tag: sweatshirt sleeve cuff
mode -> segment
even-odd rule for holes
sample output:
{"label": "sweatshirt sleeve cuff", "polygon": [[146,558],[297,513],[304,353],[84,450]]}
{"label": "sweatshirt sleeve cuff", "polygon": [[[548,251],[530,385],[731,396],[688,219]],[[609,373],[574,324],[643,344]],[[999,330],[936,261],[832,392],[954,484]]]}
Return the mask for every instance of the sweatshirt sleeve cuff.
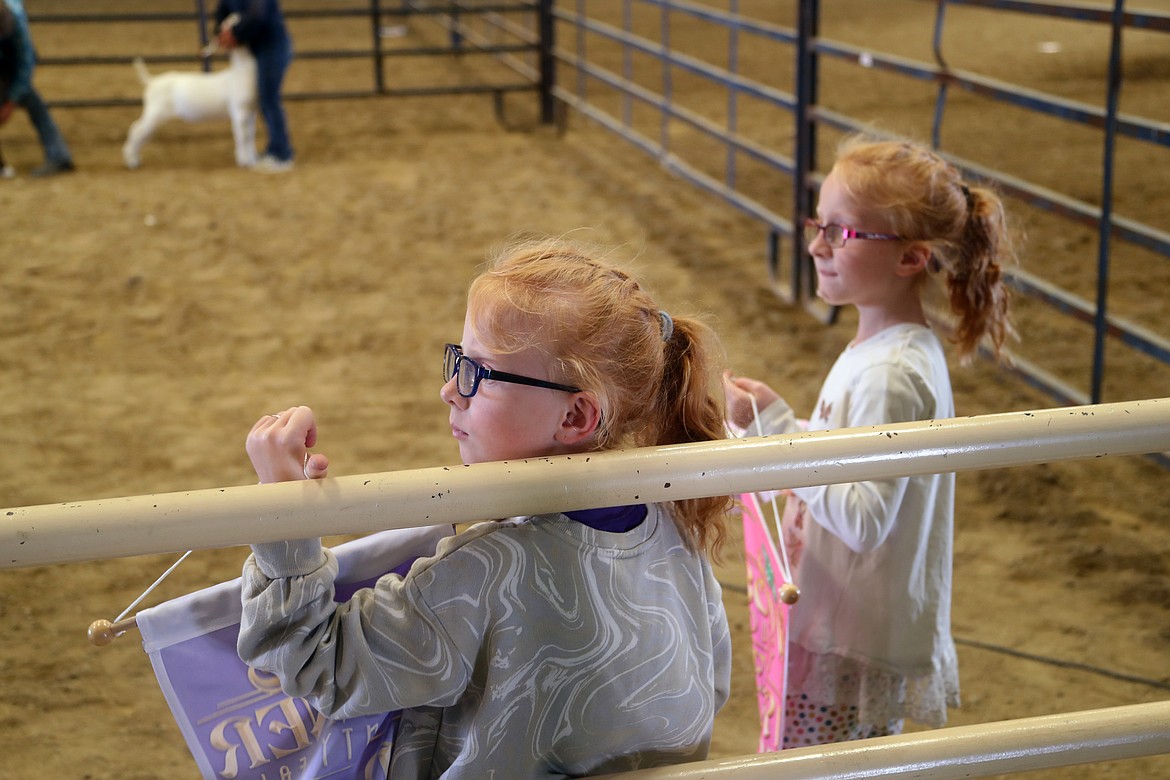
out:
{"label": "sweatshirt sleeve cuff", "polygon": [[320,568],[326,561],[324,549],[319,538],[257,544],[252,546],[255,563],[263,574],[270,579],[283,578],[308,574]]}

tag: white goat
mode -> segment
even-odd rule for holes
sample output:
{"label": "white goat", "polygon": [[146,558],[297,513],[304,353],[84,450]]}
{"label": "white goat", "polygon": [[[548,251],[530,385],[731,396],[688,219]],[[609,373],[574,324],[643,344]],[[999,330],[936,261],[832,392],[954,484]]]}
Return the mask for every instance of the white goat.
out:
{"label": "white goat", "polygon": [[231,49],[229,67],[212,73],[172,71],[152,76],[140,57],[133,62],[144,87],[142,116],[132,124],[122,151],[126,167],[133,169],[140,165],[140,149],[160,125],[174,117],[190,122],[212,119],[230,118],[234,137],[236,163],[242,167],[252,167],[256,162],[255,134],[257,99],[257,71],[255,59],[245,45]]}

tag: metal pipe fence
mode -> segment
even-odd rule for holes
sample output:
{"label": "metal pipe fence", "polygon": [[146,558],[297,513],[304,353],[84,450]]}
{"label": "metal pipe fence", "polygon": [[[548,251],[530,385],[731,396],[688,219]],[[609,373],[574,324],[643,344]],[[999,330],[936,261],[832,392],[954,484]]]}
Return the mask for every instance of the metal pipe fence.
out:
{"label": "metal pipe fence", "polygon": [[[1170,150],[1170,123],[1120,111],[1123,34],[1170,34],[1170,12],[1126,10],[1122,0],[1103,5],[1007,0],[935,0],[931,62],[821,36],[822,4],[817,0],[778,1],[766,19],[740,11],[741,0],[559,0],[361,0],[323,7],[294,0],[285,3],[289,21],[368,21],[367,46],[297,49],[297,59],[313,61],[370,60],[369,87],[289,91],[287,99],[308,101],[365,97],[404,97],[477,93],[492,95],[500,119],[506,94],[534,91],[542,123],[558,119],[557,102],[569,107],[656,158],[666,170],[759,222],[766,233],[765,253],[774,288],[788,301],[802,303],[828,323],[837,320],[837,310],[816,303],[812,267],[794,229],[810,214],[821,176],[818,155],[823,131],[852,132],[870,128],[866,121],[831,108],[821,96],[828,64],[894,78],[934,91],[929,135],[941,154],[970,176],[991,183],[1023,207],[1095,234],[1095,279],[1076,286],[1093,290],[1092,296],[1028,269],[1008,270],[1008,280],[1021,297],[1080,330],[1067,338],[1092,346],[1076,367],[1048,365],[1045,358],[1016,354],[1006,367],[1062,404],[1101,402],[1107,394],[1106,352],[1160,375],[1170,374],[1170,325],[1157,313],[1143,323],[1122,312],[1109,293],[1120,245],[1156,264],[1170,259],[1170,231],[1164,226],[1118,214],[1113,199],[1118,142]],[[950,7],[1098,26],[1110,33],[1101,106],[1063,97],[948,65],[945,36]],[[942,135],[957,94],[975,97],[997,110],[1014,110],[1103,133],[1097,198],[1065,192],[949,152]],[[147,62],[211,65],[196,53],[209,36],[206,0],[193,0],[190,12],[32,13],[32,24],[192,23],[192,51],[150,55]],[[515,77],[480,83],[392,85],[385,63],[398,58],[474,56],[500,65]],[[423,21],[446,36],[441,42],[387,47],[380,32],[386,22]],[[125,52],[79,56],[49,51],[40,61],[43,68],[129,64],[135,53]],[[52,100],[53,107],[84,108],[138,104],[136,99],[106,94]],[[781,132],[760,135],[746,126],[747,108],[758,106],[770,113]],[[717,154],[685,148],[673,138],[681,131],[702,137]],[[745,172],[751,165],[787,187],[753,186]],[[685,38],[727,41],[698,51],[685,49]],[[695,86],[718,93],[699,108],[691,98]],[[769,66],[752,70],[746,63],[750,51]],[[1130,391],[1123,376],[1113,386]]]}
{"label": "metal pipe fence", "polygon": [[[551,71],[525,69],[522,58],[539,59],[550,47],[550,41],[540,39],[540,31],[551,32],[541,18],[548,15],[551,0],[510,0],[470,3],[459,0],[401,0],[394,8],[382,0],[355,0],[354,4],[314,7],[285,2],[284,16],[292,23],[303,20],[333,21],[366,20],[369,24],[369,44],[359,47],[333,48],[296,46],[295,59],[314,61],[369,60],[371,65],[370,87],[328,90],[288,90],[283,97],[291,102],[380,97],[391,98],[469,94],[490,94],[498,101],[505,93],[534,92],[540,96],[542,111],[548,111],[550,84],[540,79],[552,77]],[[189,51],[143,56],[145,63],[186,65],[210,70],[214,56],[201,53],[209,41],[210,15],[207,0],[191,0],[191,11],[117,12],[102,11],[41,13],[30,8],[30,25],[86,24],[99,28],[130,23],[191,24],[192,46]],[[418,57],[472,56],[491,58],[507,64],[518,73],[515,78],[463,84],[425,84],[393,87],[387,73],[387,61]],[[449,33],[444,43],[387,47],[383,32],[390,24],[410,21],[426,22]],[[38,66],[44,68],[130,65],[138,51],[81,56],[52,53],[38,58]],[[138,105],[141,99],[100,94],[82,98],[55,98],[49,101],[50,108],[95,108]],[[490,41],[474,31],[475,27],[490,27],[496,33]],[[511,21],[513,17],[526,19],[522,25]],[[538,31],[534,36],[520,32],[529,29]]]}
{"label": "metal pipe fence", "polygon": [[[762,224],[767,232],[767,263],[778,292],[789,302],[802,302],[829,323],[836,319],[837,311],[816,304],[812,267],[794,227],[810,216],[819,182],[818,135],[824,128],[841,132],[874,131],[867,121],[831,109],[819,99],[826,61],[926,85],[936,91],[930,131],[935,148],[969,176],[989,182],[1020,204],[1097,232],[1095,295],[1092,300],[1025,270],[1009,270],[1009,281],[1019,294],[1072,321],[1090,324],[1092,349],[1087,375],[1071,380],[1041,363],[1016,356],[1009,368],[1061,403],[1100,402],[1104,395],[1106,339],[1165,368],[1170,365],[1170,342],[1162,319],[1153,328],[1109,312],[1110,260],[1119,241],[1156,255],[1154,262],[1170,259],[1170,231],[1114,212],[1112,199],[1116,138],[1170,150],[1170,123],[1119,112],[1121,36],[1123,31],[1170,33],[1170,14],[1153,11],[1126,11],[1119,0],[1108,6],[996,0],[935,0],[934,62],[911,59],[864,46],[832,40],[819,34],[823,5],[817,0],[798,0],[789,26],[741,13],[735,0],[720,8],[694,0],[624,0],[600,3],[563,2],[554,12],[572,42],[558,47],[556,55],[567,71],[554,94],[572,107],[656,158],[669,172],[718,197]],[[1103,106],[1092,105],[948,66],[942,42],[948,4],[977,7],[1006,14],[1024,14],[1107,26],[1111,33]],[[955,90],[988,101],[990,107],[1015,109],[1104,132],[1099,202],[1094,203],[950,153],[940,137]],[[748,98],[767,107],[792,130],[778,143],[760,143],[744,133],[736,106]],[[682,27],[681,19],[708,28],[709,38],[726,34],[729,45],[704,60],[671,44],[668,31]],[[726,94],[727,108],[718,120],[684,105],[671,81],[681,76]],[[748,38],[769,48],[776,63],[793,61],[790,77],[740,72],[737,59]],[[741,186],[739,165],[749,160],[790,184],[790,197],[773,197],[766,189]],[[687,153],[672,138],[672,131],[681,129],[698,134],[724,151],[722,167]],[[660,61],[663,75],[652,84],[631,74],[628,63],[635,56]],[[622,68],[601,62],[598,53],[610,47],[621,51]],[[637,10],[661,14],[660,28],[634,22]],[[658,121],[634,122],[632,106],[658,114]],[[619,108],[606,108],[608,93],[617,93]]]}
{"label": "metal pipe fence", "polygon": [[[0,569],[340,533],[352,533],[574,509],[946,471],[958,471],[1170,449],[1170,398],[1142,401],[632,450],[439,468],[8,509],[0,526]],[[973,726],[638,771],[619,777],[644,780],[731,779],[843,780],[863,776],[961,778],[1170,753],[1170,701]]]}

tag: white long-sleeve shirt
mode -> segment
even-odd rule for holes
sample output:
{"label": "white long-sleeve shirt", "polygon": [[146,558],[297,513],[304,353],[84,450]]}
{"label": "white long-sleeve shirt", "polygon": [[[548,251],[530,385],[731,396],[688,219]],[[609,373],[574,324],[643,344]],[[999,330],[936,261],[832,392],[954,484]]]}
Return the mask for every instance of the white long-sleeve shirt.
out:
{"label": "white long-sleeve shirt", "polygon": [[[954,498],[953,473],[798,488],[792,492],[807,504],[804,545],[795,576],[802,594],[792,613],[791,639],[809,652],[850,658],[879,673],[896,675],[927,691],[908,707],[912,716],[929,723],[945,722],[945,698],[952,687],[957,702],[957,659],[950,631]],[[826,379],[808,423],[809,430],[849,428],[954,417],[955,412],[945,354],[937,337],[926,327],[903,323],[887,329],[860,343],[851,345],[840,355]],[[798,429],[794,414],[783,400],[761,411],[760,421],[765,434],[786,433]],[[905,710],[902,702],[891,702],[885,712],[896,718]]]}

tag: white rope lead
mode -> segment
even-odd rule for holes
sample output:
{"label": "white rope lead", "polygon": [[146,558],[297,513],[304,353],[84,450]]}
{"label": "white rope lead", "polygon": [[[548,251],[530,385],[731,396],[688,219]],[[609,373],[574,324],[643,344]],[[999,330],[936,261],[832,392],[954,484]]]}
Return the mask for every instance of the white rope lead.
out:
{"label": "white rope lead", "polygon": [[188,550],[173,564],[151,585],[120,614],[113,622],[118,623],[139,604],[171,574],[186,558],[192,554],[193,550]]}
{"label": "white rope lead", "polygon": [[[788,553],[785,542],[781,518],[774,497],[771,504],[777,540],[773,540],[772,535],[768,532],[767,524],[761,523],[774,552],[778,549],[778,556],[782,570],[781,574],[786,582],[795,584],[792,576]],[[756,428],[757,435],[761,436],[765,435],[759,417],[759,411],[757,402],[754,395],[749,395],[753,411],[753,417]],[[753,503],[758,516],[763,520],[763,515],[756,494],[750,493]]]}
{"label": "white rope lead", "polygon": [[[100,620],[91,625],[90,630],[91,641],[97,644],[106,644],[126,629],[118,627],[126,616],[133,610],[163,582],[192,554],[193,550],[188,550],[166,570],[121,613],[111,622]],[[310,454],[306,451],[303,461],[303,468],[306,479],[310,478],[307,471]],[[268,415],[279,419],[279,415],[272,414]],[[133,618],[129,623],[134,623]]]}

